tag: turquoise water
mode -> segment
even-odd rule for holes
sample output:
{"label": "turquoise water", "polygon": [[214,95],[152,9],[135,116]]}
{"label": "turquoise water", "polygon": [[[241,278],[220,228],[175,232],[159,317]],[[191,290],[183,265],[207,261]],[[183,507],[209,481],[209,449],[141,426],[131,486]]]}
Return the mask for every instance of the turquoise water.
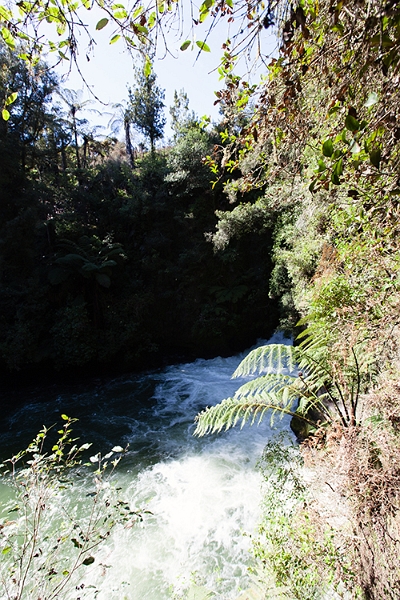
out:
{"label": "turquoise water", "polygon": [[[86,568],[81,580],[85,586],[79,591],[79,598],[95,597],[101,600],[158,600],[186,598],[194,585],[213,592],[218,599],[233,600],[249,585],[248,567],[251,562],[251,536],[260,515],[261,479],[255,465],[271,432],[268,421],[257,427],[249,427],[199,439],[193,437],[195,415],[206,406],[212,405],[233,394],[239,383],[230,377],[243,356],[234,356],[172,366],[160,371],[72,388],[51,388],[30,391],[25,404],[10,414],[3,423],[0,439],[3,456],[25,447],[43,424],[49,425],[60,420],[60,413],[79,418],[74,430],[83,442],[92,442],[94,452],[106,453],[115,445],[130,445],[113,479],[121,487],[124,498],[133,507],[149,511],[142,522],[129,527],[117,526],[104,544],[96,550],[95,562]],[[72,512],[91,487],[92,483],[81,476],[60,500]],[[47,519],[58,519],[60,507],[48,511]],[[10,489],[4,485],[0,490],[3,503],[9,495]],[[288,420],[276,422],[276,429],[288,429]],[[61,597],[78,598],[78,592],[74,589]]]}

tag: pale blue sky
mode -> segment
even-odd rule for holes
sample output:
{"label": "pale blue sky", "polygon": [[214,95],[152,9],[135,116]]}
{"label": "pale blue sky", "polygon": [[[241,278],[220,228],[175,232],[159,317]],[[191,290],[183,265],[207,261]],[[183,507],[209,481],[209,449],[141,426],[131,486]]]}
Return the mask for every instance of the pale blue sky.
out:
{"label": "pale blue sky", "polygon": [[[210,53],[202,52],[197,60],[198,50],[187,50],[183,52],[178,49],[182,41],[190,37],[189,27],[182,38],[178,39],[171,34],[168,41],[173,56],[169,55],[162,59],[155,59],[154,68],[158,78],[158,83],[165,91],[166,116],[169,122],[169,108],[173,100],[174,90],[184,89],[189,97],[190,107],[198,116],[207,115],[214,121],[218,120],[218,106],[213,106],[216,99],[214,91],[223,88],[223,81],[219,81],[218,67],[219,59],[222,55],[221,44],[230,33],[225,26],[219,25],[206,40],[211,49]],[[128,98],[127,87],[134,84],[132,61],[121,40],[111,46],[109,42],[111,31],[106,27],[100,31],[95,31],[95,26],[99,18],[97,14],[88,13],[86,21],[89,25],[97,43],[89,63],[86,59],[85,43],[81,46],[79,63],[82,73],[93,91],[103,102],[111,104],[120,102]],[[92,108],[98,108],[103,115],[87,114],[87,118],[92,122],[106,126],[111,118],[105,113],[112,113],[112,108],[95,104]],[[76,90],[83,89],[82,80],[74,67],[68,79],[62,85],[66,88]],[[267,52],[272,52],[275,42],[271,35],[264,32]],[[196,39],[204,39],[204,30],[195,28]],[[168,123],[165,132],[166,139],[172,135]],[[68,68],[57,67],[58,73],[64,73]],[[240,69],[243,73],[245,68],[244,63]],[[85,99],[90,94],[85,91]]]}

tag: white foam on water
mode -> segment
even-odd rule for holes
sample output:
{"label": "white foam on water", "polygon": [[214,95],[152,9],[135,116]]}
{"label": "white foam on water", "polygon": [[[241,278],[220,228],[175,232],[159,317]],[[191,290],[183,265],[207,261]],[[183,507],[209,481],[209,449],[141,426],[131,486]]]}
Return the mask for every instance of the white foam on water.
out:
{"label": "white foam on water", "polygon": [[[85,587],[79,593],[80,599],[93,597],[92,585],[97,587],[97,600],[161,600],[184,598],[192,582],[201,585],[223,600],[234,600],[248,585],[247,567],[251,561],[251,536],[260,517],[261,477],[255,467],[266,443],[272,435],[267,416],[261,426],[250,426],[199,439],[193,437],[194,419],[198,412],[233,394],[243,381],[230,379],[242,356],[228,358],[219,358],[170,367],[153,377],[157,382],[149,408],[126,419],[128,432],[121,443],[129,442],[134,450],[125,457],[115,478],[123,489],[122,496],[133,509],[150,511],[142,522],[128,528],[118,525],[101,548],[95,552],[95,562],[87,568],[81,580]],[[113,390],[127,389],[128,396],[124,402],[128,403],[131,384],[125,386],[121,380],[107,387],[107,422],[111,430],[114,419],[112,401]],[[85,493],[80,483],[68,498],[72,506],[74,502],[73,494]],[[278,429],[288,429],[288,418],[276,423]],[[274,336],[269,342],[281,342],[283,338]],[[73,590],[69,598],[78,598],[77,591]],[[123,418],[120,413],[116,420],[119,427]]]}
{"label": "white foam on water", "polygon": [[[133,506],[151,511],[152,517],[146,516],[142,526],[127,530],[120,528],[110,540],[107,551],[107,560],[112,566],[102,578],[99,600],[127,597],[131,600],[163,600],[167,598],[183,597],[191,582],[197,582],[216,594],[217,598],[234,599],[248,584],[247,566],[251,563],[251,535],[260,517],[261,477],[255,466],[267,441],[272,435],[267,418],[260,426],[246,427],[241,431],[234,430],[215,436],[209,436],[200,440],[193,437],[193,420],[198,411],[234,393],[241,382],[231,381],[231,375],[242,357],[233,357],[228,359],[198,360],[193,363],[168,368],[154,395],[157,401],[152,418],[152,433],[164,458],[141,472],[135,480],[129,481],[129,473],[125,496]],[[277,422],[277,429],[288,428],[288,418]],[[114,588],[117,580],[125,582],[121,587]]]}
{"label": "white foam on water", "polygon": [[248,464],[237,464],[234,456],[216,452],[205,452],[198,456],[191,456],[157,464],[141,473],[137,480],[131,483],[124,495],[136,507],[142,506],[153,513],[141,526],[127,530],[120,528],[114,534],[109,542],[104,558],[112,567],[102,581],[99,598],[118,598],[122,590],[112,591],[117,580],[129,583],[129,599],[145,598],[160,599],[171,597],[172,592],[185,587],[194,579],[225,598],[234,598],[247,581],[246,566],[249,562],[251,541],[245,534],[251,533],[259,519],[260,491],[260,475]]}

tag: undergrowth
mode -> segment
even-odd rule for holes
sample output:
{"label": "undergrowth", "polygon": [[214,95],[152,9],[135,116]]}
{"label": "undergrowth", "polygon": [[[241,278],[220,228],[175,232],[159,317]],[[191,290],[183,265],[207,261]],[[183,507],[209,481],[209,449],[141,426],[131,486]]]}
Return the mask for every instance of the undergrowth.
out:
{"label": "undergrowth", "polygon": [[309,600],[341,598],[343,593],[350,597],[349,592],[354,586],[354,575],[344,547],[337,547],[333,527],[322,519],[314,507],[314,500],[305,475],[302,455],[298,447],[286,439],[278,437],[268,443],[259,464],[265,483],[263,506],[263,518],[254,545],[254,553],[259,566],[256,572],[265,590],[265,598]]}
{"label": "undergrowth", "polygon": [[325,494],[330,490],[334,492],[337,503],[335,512],[347,511],[347,531],[336,527],[336,540],[349,539],[347,554],[350,560],[355,583],[362,591],[362,597],[367,600],[396,599],[400,597],[400,565],[399,561],[400,539],[400,381],[394,376],[388,380],[383,380],[364,400],[364,418],[362,426],[349,429],[339,427],[323,432],[309,439],[302,449],[306,464],[316,472],[319,480],[327,483]]}
{"label": "undergrowth", "polygon": [[335,599],[354,600],[394,600],[400,598],[400,379],[394,369],[390,376],[381,377],[373,391],[362,397],[362,422],[356,427],[345,427],[339,423],[318,430],[299,446],[281,437],[268,442],[259,464],[265,483],[262,521],[253,545],[257,566],[255,572],[264,589],[264,598],[278,598],[282,600],[331,600]]}

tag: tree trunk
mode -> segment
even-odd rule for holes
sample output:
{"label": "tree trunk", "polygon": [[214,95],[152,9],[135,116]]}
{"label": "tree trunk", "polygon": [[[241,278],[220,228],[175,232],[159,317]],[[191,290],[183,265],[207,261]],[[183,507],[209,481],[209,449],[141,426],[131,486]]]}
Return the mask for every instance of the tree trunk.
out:
{"label": "tree trunk", "polygon": [[134,156],[134,152],[131,141],[130,130],[130,124],[129,120],[125,118],[124,122],[125,136],[126,151],[129,161],[129,163],[132,169],[135,167]]}

